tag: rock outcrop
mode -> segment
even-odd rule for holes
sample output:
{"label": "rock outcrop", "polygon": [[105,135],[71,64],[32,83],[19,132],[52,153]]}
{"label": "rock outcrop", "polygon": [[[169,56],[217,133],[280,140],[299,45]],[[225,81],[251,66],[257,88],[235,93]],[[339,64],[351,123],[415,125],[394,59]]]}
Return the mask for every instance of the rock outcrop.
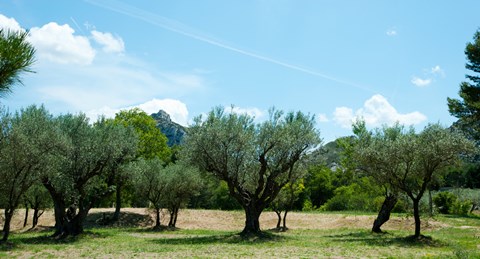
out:
{"label": "rock outcrop", "polygon": [[186,128],[172,121],[169,114],[162,110],[157,113],[151,114],[151,117],[155,119],[158,128],[165,134],[168,139],[168,146],[180,145],[181,144],[186,133]]}

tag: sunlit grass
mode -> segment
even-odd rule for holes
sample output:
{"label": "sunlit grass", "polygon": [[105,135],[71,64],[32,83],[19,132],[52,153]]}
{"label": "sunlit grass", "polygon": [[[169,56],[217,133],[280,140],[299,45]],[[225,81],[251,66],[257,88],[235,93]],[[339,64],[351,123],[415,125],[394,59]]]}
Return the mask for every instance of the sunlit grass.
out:
{"label": "sunlit grass", "polygon": [[270,258],[274,257],[291,258],[341,257],[350,258],[368,257],[395,258],[480,258],[480,219],[476,217],[437,216],[436,219],[445,223],[445,227],[421,232],[429,238],[411,240],[412,230],[391,230],[384,234],[374,234],[367,229],[343,227],[327,229],[291,229],[285,232],[266,231],[265,235],[259,238],[242,238],[237,231],[227,231],[204,229],[186,229],[157,231],[146,228],[107,228],[95,227],[87,229],[85,233],[77,237],[71,237],[64,240],[54,240],[48,237],[52,232],[28,232],[11,234],[11,243],[0,245],[0,257],[37,257],[42,258],[75,257],[151,257],[172,258],[195,257],[206,258],[247,257]]}

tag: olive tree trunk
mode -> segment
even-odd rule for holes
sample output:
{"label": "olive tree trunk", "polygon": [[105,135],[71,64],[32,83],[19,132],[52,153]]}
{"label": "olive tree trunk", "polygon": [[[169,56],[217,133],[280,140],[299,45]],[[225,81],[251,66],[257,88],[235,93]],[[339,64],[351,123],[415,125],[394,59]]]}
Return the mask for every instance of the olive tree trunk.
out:
{"label": "olive tree trunk", "polygon": [[415,225],[415,232],[414,237],[416,238],[420,237],[421,222],[420,217],[419,204],[420,200],[418,199],[414,199],[413,202],[414,215]]}
{"label": "olive tree trunk", "polygon": [[115,208],[115,212],[114,212],[112,220],[115,221],[117,221],[118,220],[120,216],[121,206],[121,196],[122,184],[117,184],[116,189],[116,197]]}
{"label": "olive tree trunk", "polygon": [[14,212],[14,209],[10,208],[6,209],[5,210],[5,220],[3,230],[3,236],[1,242],[6,242],[8,239],[10,232],[10,228],[11,220],[13,216]]}
{"label": "olive tree trunk", "polygon": [[261,232],[260,227],[259,221],[259,217],[262,211],[257,208],[253,205],[249,205],[251,206],[244,206],[245,213],[246,217],[245,226],[242,232],[240,233],[243,235],[255,234],[259,234]]}
{"label": "olive tree trunk", "polygon": [[373,224],[372,231],[373,232],[377,233],[381,233],[382,232],[381,227],[383,224],[387,222],[390,218],[391,212],[395,206],[398,200],[397,196],[393,194],[385,195],[385,199],[377,216]]}

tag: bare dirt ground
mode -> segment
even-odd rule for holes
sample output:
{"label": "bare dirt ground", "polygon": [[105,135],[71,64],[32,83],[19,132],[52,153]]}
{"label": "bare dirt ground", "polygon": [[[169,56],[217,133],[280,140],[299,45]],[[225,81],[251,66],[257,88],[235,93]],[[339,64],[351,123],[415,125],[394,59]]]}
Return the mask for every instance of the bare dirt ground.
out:
{"label": "bare dirt ground", "polygon": [[[287,217],[287,227],[297,229],[323,229],[346,228],[361,228],[370,229],[375,218],[375,215],[348,215],[342,214],[290,212]],[[242,230],[245,218],[243,211],[196,210],[190,210],[186,209],[180,211],[177,222],[177,227],[183,229],[223,230],[228,231]],[[154,216],[153,212],[144,208],[123,208],[120,220],[111,227],[141,227],[148,228],[154,226]],[[413,228],[414,222],[412,217],[393,217],[381,228],[385,230],[407,230]],[[86,226],[99,226],[102,218],[112,216],[114,208],[91,209],[86,222]],[[30,215],[27,226],[24,229],[23,224],[25,210],[18,209],[13,219],[11,227],[12,231],[22,232],[30,229],[32,220]],[[276,227],[277,217],[274,212],[265,212],[261,214],[260,222],[262,229],[272,229]],[[37,228],[42,229],[54,226],[54,219],[53,210],[47,210],[40,218]],[[422,229],[435,229],[446,227],[446,224],[432,219],[422,219]],[[161,216],[162,225],[168,224],[168,214],[164,211]],[[3,228],[3,210],[0,210],[0,229]]]}

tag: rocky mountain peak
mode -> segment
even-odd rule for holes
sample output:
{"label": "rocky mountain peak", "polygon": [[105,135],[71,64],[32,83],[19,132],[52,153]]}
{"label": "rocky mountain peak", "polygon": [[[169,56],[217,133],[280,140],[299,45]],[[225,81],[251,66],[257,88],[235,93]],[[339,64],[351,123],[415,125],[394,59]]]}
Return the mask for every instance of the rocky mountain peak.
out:
{"label": "rocky mountain peak", "polygon": [[150,115],[156,122],[156,126],[165,134],[168,139],[168,145],[171,146],[178,145],[182,143],[184,135],[187,133],[184,127],[172,121],[170,115],[166,112],[162,110],[157,111],[159,112]]}

